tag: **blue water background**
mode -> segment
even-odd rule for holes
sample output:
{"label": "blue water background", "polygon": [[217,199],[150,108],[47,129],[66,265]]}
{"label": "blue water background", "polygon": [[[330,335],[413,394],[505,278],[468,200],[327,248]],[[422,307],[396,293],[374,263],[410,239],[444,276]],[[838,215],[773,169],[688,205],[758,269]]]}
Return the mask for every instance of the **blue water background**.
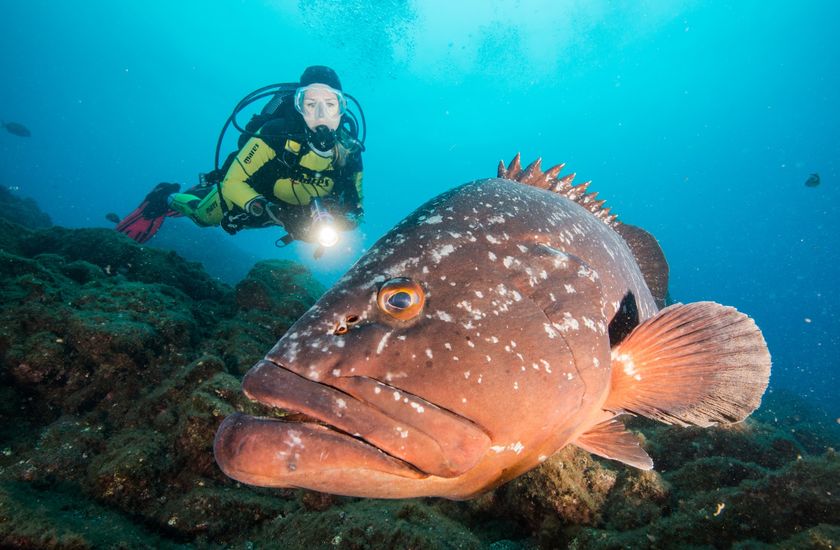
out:
{"label": "blue water background", "polygon": [[[108,226],[105,212],[128,213],[159,180],[194,185],[198,173],[211,168],[218,131],[235,103],[246,93],[265,84],[295,80],[307,64],[327,64],[338,70],[346,90],[362,101],[368,124],[365,181],[367,220],[363,234],[346,242],[341,251],[315,263],[309,247],[274,248],[277,231],[261,230],[230,237],[216,229],[206,229],[216,242],[238,246],[254,257],[300,258],[329,285],[388,228],[427,199],[462,182],[494,175],[498,161],[521,151],[526,161],[542,155],[547,165],[563,162],[604,197],[624,221],[649,229],[662,243],[671,267],[671,293],[679,301],[716,300],[751,314],[762,328],[774,358],[772,385],[811,397],[836,416],[840,356],[838,219],[840,139],[840,2],[608,2],[604,1],[430,2],[246,2],[3,1],[0,40],[0,118],[26,124],[34,135],[26,140],[0,131],[0,184],[37,201],[57,224],[72,227]],[[167,221],[168,234],[191,234],[192,224],[184,219]],[[823,178],[819,188],[803,186],[813,171]],[[234,147],[232,133],[224,152]]]}

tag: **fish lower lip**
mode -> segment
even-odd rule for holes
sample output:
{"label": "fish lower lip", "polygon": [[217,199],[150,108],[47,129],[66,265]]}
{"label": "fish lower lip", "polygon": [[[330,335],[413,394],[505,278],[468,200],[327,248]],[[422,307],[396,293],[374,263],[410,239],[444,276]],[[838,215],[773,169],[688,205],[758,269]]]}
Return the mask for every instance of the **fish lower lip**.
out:
{"label": "fish lower lip", "polygon": [[[490,447],[490,439],[483,431],[468,420],[419,399],[404,403],[391,397],[395,390],[373,379],[361,377],[330,379],[333,386],[313,381],[264,359],[258,363],[247,373],[243,382],[243,390],[248,397],[268,405],[301,413],[307,417],[326,424],[328,429],[349,439],[356,439],[424,473],[448,478],[460,475],[477,463]],[[320,432],[310,432],[306,435],[314,436],[320,441],[330,439]],[[335,439],[337,445],[347,443],[345,439]],[[422,401],[424,406],[417,405],[416,401]]]}
{"label": "fish lower lip", "polygon": [[235,413],[227,418],[218,429],[214,443],[214,453],[217,463],[226,475],[244,483],[268,487],[306,487],[328,492],[333,487],[343,487],[350,492],[362,490],[352,488],[362,479],[368,479],[372,476],[380,476],[384,481],[395,476],[417,480],[426,476],[401,460],[392,457],[365,442],[317,423],[300,421],[290,422]]}

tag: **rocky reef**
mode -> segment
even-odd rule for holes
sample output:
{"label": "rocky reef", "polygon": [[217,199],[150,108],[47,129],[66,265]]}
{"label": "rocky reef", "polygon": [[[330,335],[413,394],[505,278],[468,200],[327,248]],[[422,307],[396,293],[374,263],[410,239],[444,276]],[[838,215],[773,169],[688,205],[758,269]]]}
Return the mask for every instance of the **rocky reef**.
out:
{"label": "rocky reef", "polygon": [[214,431],[223,418],[237,409],[252,414],[278,415],[249,402],[238,388],[241,377],[325,290],[302,266],[286,261],[261,261],[234,287],[223,285],[174,253],[139,245],[111,230],[19,225],[38,216],[0,219],[0,462],[0,548],[176,548],[180,547],[387,548],[835,548],[840,542],[840,461],[835,450],[840,434],[837,422],[793,395],[770,393],[761,409],[747,422],[724,429],[680,429],[632,418],[628,426],[641,435],[658,469],[646,473],[567,447],[541,467],[473,501],[453,502],[437,499],[387,501],[338,497],[300,490],[267,490],[244,486],[225,477],[214,464],[211,449]]}

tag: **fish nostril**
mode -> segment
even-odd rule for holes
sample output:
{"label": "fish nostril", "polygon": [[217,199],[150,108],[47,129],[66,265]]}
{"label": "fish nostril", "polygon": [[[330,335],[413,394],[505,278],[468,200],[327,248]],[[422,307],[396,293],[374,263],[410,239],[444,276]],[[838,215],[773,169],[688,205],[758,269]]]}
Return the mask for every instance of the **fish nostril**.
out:
{"label": "fish nostril", "polygon": [[338,335],[342,335],[347,333],[351,327],[360,321],[360,316],[353,314],[346,316],[341,320],[336,323],[333,330],[333,334]]}

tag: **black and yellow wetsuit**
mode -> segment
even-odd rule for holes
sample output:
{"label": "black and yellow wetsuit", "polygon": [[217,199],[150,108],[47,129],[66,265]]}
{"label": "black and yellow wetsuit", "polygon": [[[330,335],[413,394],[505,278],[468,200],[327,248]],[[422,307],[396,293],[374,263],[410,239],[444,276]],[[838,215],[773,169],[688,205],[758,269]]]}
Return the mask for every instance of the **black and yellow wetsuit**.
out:
{"label": "black and yellow wetsuit", "polygon": [[216,185],[197,187],[186,192],[172,195],[168,203],[171,208],[189,217],[196,223],[203,226],[223,225],[226,229],[234,231],[246,227],[258,227],[265,224],[265,220],[249,219],[244,210],[249,201],[261,196],[280,205],[280,216],[286,230],[295,238],[301,238],[309,219],[311,199],[321,196],[334,216],[344,218],[346,228],[355,227],[362,215],[362,183],[363,171],[360,151],[338,145],[329,157],[319,155],[309,147],[301,133],[292,134],[283,119],[266,123],[257,135],[249,139],[234,157],[221,183],[221,191],[225,204],[224,212],[220,202]]}

